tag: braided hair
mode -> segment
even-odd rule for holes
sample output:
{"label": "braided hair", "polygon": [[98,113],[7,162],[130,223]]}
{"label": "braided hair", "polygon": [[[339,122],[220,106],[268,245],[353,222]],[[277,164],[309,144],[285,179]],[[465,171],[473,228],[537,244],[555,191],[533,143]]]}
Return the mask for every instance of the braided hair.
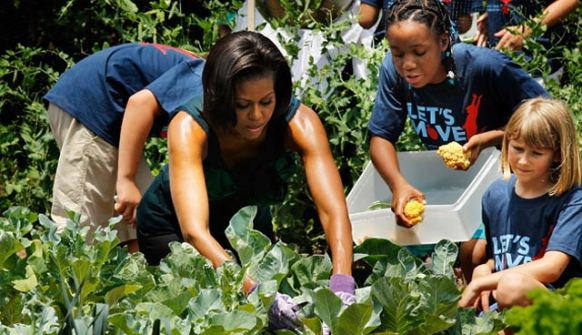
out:
{"label": "braided hair", "polygon": [[454,26],[451,20],[448,10],[440,0],[395,0],[389,8],[388,14],[386,20],[386,34],[391,25],[400,21],[411,20],[425,25],[433,32],[437,35],[441,36],[446,33],[449,35],[449,41],[447,48],[443,53],[442,62],[445,67],[449,79],[454,79],[456,75],[456,70],[451,50],[456,34]]}

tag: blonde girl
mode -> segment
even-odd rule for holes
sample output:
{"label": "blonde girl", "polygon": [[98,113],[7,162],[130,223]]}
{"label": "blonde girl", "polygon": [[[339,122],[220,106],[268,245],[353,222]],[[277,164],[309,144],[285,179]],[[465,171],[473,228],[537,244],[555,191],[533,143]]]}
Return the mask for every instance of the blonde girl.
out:
{"label": "blonde girl", "polygon": [[499,308],[530,304],[528,292],[536,288],[559,288],[572,278],[582,276],[582,244],[579,243],[582,237],[582,197],[580,159],[575,124],[572,116],[565,104],[557,100],[542,98],[534,98],[523,103],[512,116],[507,125],[502,145],[502,170],[504,177],[491,185],[483,197],[483,219],[486,230],[488,262],[475,268],[472,280],[463,292],[459,305],[463,307],[473,307],[490,310],[490,299],[494,298]]}

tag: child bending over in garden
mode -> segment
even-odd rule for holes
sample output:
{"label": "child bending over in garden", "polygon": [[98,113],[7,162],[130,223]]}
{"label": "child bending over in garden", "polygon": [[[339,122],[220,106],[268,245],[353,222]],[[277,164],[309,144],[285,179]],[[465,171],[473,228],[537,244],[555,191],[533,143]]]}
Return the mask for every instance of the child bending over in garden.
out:
{"label": "child bending over in garden", "polygon": [[[464,145],[463,150],[471,152],[470,163],[474,162],[483,148],[500,144],[503,136],[503,128],[513,111],[523,99],[547,95],[546,91],[523,70],[506,56],[496,51],[462,43],[452,45],[451,38],[452,34],[448,11],[440,0],[400,0],[393,3],[387,18],[387,37],[390,48],[380,70],[379,85],[369,127],[371,134],[370,153],[373,164],[390,188],[393,195],[391,206],[398,224],[408,228],[412,225],[403,212],[405,204],[412,199],[424,202],[424,194],[407,181],[400,172],[395,144],[403,131],[407,117],[426,147],[433,150],[444,144],[455,141]],[[468,280],[472,272],[472,264],[481,264],[484,252],[476,252],[477,258],[472,258],[476,239],[461,247],[461,265]],[[415,253],[421,257],[423,251],[417,249]],[[480,242],[479,248],[484,249],[484,242]],[[432,249],[424,248],[424,254]]]}
{"label": "child bending over in garden", "polygon": [[528,291],[538,288],[558,288],[574,277],[582,277],[582,199],[580,155],[574,120],[568,108],[561,101],[537,98],[524,102],[513,115],[506,127],[502,148],[502,170],[504,177],[491,185],[483,196],[483,219],[486,229],[488,262],[475,268],[472,280],[464,290],[459,305],[463,307],[476,307],[486,311],[490,309],[490,297],[494,298],[499,308],[529,305]]}
{"label": "child bending over in garden", "polygon": [[[269,205],[282,201],[286,193],[288,180],[294,168],[293,152],[299,153],[304,166],[308,186],[314,201],[331,250],[333,273],[329,286],[346,303],[355,301],[355,282],[352,276],[352,235],[342,183],[328,144],[328,140],[323,125],[315,112],[293,97],[290,68],[283,55],[269,39],[256,32],[241,31],[226,35],[211,48],[203,73],[204,99],[195,99],[181,107],[171,120],[168,130],[169,164],[164,167],[145,194],[137,210],[138,239],[140,248],[150,264],[158,264],[170,251],[168,244],[173,241],[190,243],[216,267],[231,259],[227,249],[230,245],[224,233],[232,216],[244,206],[255,205],[259,208],[254,221],[254,228],[273,238],[271,215]],[[278,294],[275,301],[276,311],[270,318],[272,328],[292,328],[297,321],[296,306],[288,295]],[[256,285],[254,278],[246,277],[242,289],[248,294]]]}
{"label": "child bending over in garden", "polygon": [[[67,219],[67,209],[81,214],[81,225],[90,227],[89,239],[93,230],[99,226],[105,226],[110,218],[117,213],[123,215],[124,221],[117,224],[118,237],[132,251],[137,251],[135,224],[135,210],[143,192],[147,189],[153,178],[142,154],[144,145],[149,135],[159,135],[176,108],[193,97],[202,95],[201,75],[204,61],[188,51],[162,45],[142,43],[118,45],[98,52],[85,58],[63,74],[55,85],[43,98],[49,102],[48,113],[49,124],[60,150],[60,154],[53,188],[52,219],[60,226],[64,226]],[[117,194],[117,203],[113,200]]]}

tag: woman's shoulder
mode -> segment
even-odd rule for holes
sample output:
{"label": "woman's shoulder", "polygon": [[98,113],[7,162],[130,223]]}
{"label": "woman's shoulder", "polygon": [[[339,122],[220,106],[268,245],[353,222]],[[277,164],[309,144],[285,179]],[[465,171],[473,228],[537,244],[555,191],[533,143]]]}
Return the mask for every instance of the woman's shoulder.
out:
{"label": "woman's shoulder", "polygon": [[293,116],[288,123],[288,131],[285,132],[285,142],[287,148],[293,151],[297,151],[302,147],[314,145],[314,141],[317,142],[325,132],[322,121],[314,110],[305,104],[299,103]]}
{"label": "woman's shoulder", "polygon": [[175,112],[171,113],[171,118],[174,118],[178,112],[183,112],[189,115],[192,119],[198,123],[203,130],[208,133],[209,131],[209,125],[203,117],[202,113],[203,107],[203,98],[200,96],[195,96],[185,103],[181,105],[177,108]]}
{"label": "woman's shoulder", "polygon": [[319,118],[316,112],[310,107],[303,103],[299,100],[294,98],[291,103],[286,115],[286,119],[290,127],[296,126],[305,127],[307,126],[316,120],[320,122]]}

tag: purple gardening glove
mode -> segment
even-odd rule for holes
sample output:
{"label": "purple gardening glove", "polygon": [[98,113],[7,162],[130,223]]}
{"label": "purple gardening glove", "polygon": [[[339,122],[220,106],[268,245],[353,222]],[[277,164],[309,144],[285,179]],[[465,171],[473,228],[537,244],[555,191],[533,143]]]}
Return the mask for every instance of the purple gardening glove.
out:
{"label": "purple gardening glove", "polygon": [[[331,276],[329,284],[331,290],[341,299],[344,306],[348,306],[356,302],[355,291],[356,286],[355,281],[353,277],[349,275],[335,274]],[[322,323],[322,335],[330,335],[331,332],[328,326],[324,323]]]}
{"label": "purple gardening glove", "polygon": [[290,296],[277,292],[274,300],[268,313],[269,328],[270,330],[285,329],[293,330],[300,327],[299,317],[297,312],[300,308],[292,299]]}
{"label": "purple gardening glove", "polygon": [[342,301],[345,306],[352,305],[355,301],[355,291],[356,285],[355,281],[353,277],[349,275],[335,274],[331,276],[329,284],[330,288]]}

